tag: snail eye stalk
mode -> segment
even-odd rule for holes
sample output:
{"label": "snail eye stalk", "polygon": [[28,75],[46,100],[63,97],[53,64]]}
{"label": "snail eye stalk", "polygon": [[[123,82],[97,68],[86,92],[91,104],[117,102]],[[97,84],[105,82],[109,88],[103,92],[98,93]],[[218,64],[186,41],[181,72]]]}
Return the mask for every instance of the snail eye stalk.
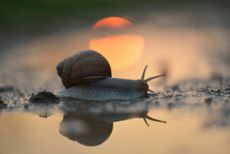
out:
{"label": "snail eye stalk", "polygon": [[150,126],[147,120],[147,119],[152,121],[164,123],[167,123],[167,121],[156,119],[151,117],[147,115],[146,114],[143,118],[144,121],[147,126]]}
{"label": "snail eye stalk", "polygon": [[144,117],[143,119],[146,125],[149,126],[150,126],[146,118]]}
{"label": "snail eye stalk", "polygon": [[164,123],[167,123],[167,121],[165,121],[153,118],[147,115],[146,116],[145,118],[150,120],[153,121]]}
{"label": "snail eye stalk", "polygon": [[154,94],[154,91],[150,89],[148,89],[148,91]]}
{"label": "snail eye stalk", "polygon": [[146,65],[143,71],[141,78],[141,80],[144,80],[145,76],[146,70],[148,66]]}
{"label": "snail eye stalk", "polygon": [[150,77],[144,80],[145,83],[146,81],[146,83],[154,79],[162,77],[166,77],[165,76],[163,73],[162,75],[158,75],[156,76]]}
{"label": "snail eye stalk", "polygon": [[164,77],[166,75],[164,74],[155,76],[147,78],[146,80],[145,78],[145,74],[148,66],[146,65],[141,76],[141,80],[142,80],[147,83],[148,82],[152,80],[160,77]]}

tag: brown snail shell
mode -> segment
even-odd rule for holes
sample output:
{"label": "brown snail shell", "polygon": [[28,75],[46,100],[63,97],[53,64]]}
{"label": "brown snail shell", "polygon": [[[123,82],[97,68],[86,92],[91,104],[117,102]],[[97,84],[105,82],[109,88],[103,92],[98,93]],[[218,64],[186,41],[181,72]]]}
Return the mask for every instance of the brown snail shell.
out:
{"label": "brown snail shell", "polygon": [[77,54],[73,55],[73,56],[62,61],[58,64],[56,68],[58,74],[62,80],[64,86],[67,88],[82,84],[84,80],[92,78],[93,79],[111,77],[111,68],[109,63],[104,56],[103,56],[97,52],[92,50],[85,50],[87,51],[82,51]]}

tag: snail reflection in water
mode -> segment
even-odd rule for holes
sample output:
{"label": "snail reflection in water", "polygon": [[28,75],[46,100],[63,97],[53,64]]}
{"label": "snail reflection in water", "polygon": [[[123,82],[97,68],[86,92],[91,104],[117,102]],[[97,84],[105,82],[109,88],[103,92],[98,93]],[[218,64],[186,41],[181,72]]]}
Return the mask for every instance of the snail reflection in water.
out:
{"label": "snail reflection in water", "polygon": [[143,118],[146,124],[149,125],[147,119],[154,121],[166,123],[167,122],[159,120],[148,116],[148,112],[151,105],[154,105],[149,103],[149,99],[136,100],[130,101],[89,101],[73,99],[64,99],[59,102],[55,104],[45,103],[40,103],[44,101],[44,99],[40,100],[41,96],[38,103],[33,102],[29,103],[25,108],[24,106],[25,111],[33,112],[41,117],[46,118],[50,116],[57,111],[60,111],[64,113],[64,116],[60,126],[59,132],[64,136],[71,140],[79,142],[81,144],[89,146],[94,146],[102,144],[106,140],[108,139],[112,132],[113,128],[114,122],[131,119],[132,118]]}
{"label": "snail reflection in water", "polygon": [[[106,106],[109,102],[104,103],[102,102],[78,102],[66,102],[64,108],[63,107],[64,115],[63,119],[60,124],[59,133],[71,140],[76,141],[82,145],[91,146],[96,146],[101,144],[109,138],[112,132],[113,128],[115,122],[126,120],[134,118],[143,118],[148,126],[148,122],[144,119],[149,119],[153,121],[166,122],[152,118],[147,115],[148,111],[148,106],[146,106],[149,102],[134,102],[129,105],[124,105],[120,102],[115,103],[109,107],[110,111],[109,112]],[[122,108],[122,111],[117,112],[117,108]],[[95,112],[92,108],[97,108],[96,110],[101,112]],[[94,106],[89,105],[89,103],[94,103]]]}
{"label": "snail reflection in water", "polygon": [[57,65],[57,72],[61,79],[66,89],[59,93],[59,97],[67,97],[85,100],[94,100],[98,101],[115,100],[131,100],[139,98],[147,97],[147,92],[151,91],[148,86],[147,82],[156,78],[164,76],[165,75],[160,75],[151,77],[147,79],[144,79],[147,66],[145,67],[141,77],[141,79],[135,80],[124,79],[116,78],[112,78],[111,68],[109,62],[102,55],[95,51],[91,50],[86,50],[88,51],[83,51],[71,57],[64,60]]}

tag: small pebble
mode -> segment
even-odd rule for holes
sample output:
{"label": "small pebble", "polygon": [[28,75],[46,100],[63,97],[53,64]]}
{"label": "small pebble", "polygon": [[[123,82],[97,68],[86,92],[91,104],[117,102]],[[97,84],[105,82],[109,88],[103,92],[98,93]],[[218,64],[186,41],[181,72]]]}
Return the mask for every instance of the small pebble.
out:
{"label": "small pebble", "polygon": [[59,100],[59,98],[51,92],[47,91],[41,91],[43,92],[39,92],[36,94],[32,94],[31,98],[29,100],[30,103],[37,104],[48,104],[46,105],[51,104],[58,104]]}

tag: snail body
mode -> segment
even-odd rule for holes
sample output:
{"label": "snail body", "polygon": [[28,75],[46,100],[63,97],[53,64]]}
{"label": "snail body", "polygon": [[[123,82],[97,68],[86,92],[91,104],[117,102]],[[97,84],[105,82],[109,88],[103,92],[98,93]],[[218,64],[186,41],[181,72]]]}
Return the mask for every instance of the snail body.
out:
{"label": "snail body", "polygon": [[89,100],[94,100],[98,101],[105,100],[130,100],[135,98],[139,98],[143,97],[147,95],[148,85],[143,82],[144,81],[138,80],[131,80],[115,78],[106,78],[89,84],[84,84],[72,87],[65,90],[59,93],[61,97],[82,98],[86,98]]}
{"label": "snail body", "polygon": [[78,99],[89,100],[101,101],[112,100],[131,100],[139,98],[147,97],[147,92],[151,91],[148,86],[147,82],[153,79],[163,76],[163,75],[154,76],[144,80],[145,73],[148,66],[146,66],[142,74],[141,79],[135,80],[115,78],[111,78],[111,68],[107,60],[101,55],[95,51],[89,50],[87,51],[83,51],[63,61],[57,65],[57,70],[58,74],[61,78],[64,85],[67,88],[59,93],[59,97],[66,97]]}

